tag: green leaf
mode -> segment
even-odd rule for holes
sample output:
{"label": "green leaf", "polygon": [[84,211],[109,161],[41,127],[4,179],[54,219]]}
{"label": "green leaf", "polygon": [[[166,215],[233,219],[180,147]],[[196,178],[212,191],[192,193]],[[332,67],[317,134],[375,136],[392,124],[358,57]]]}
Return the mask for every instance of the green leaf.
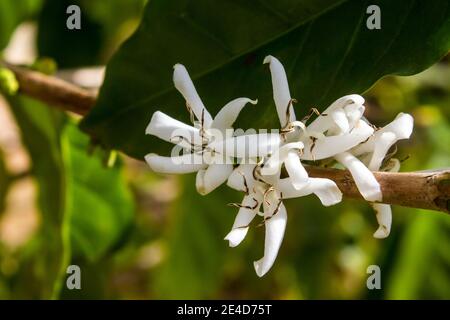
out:
{"label": "green leaf", "polygon": [[69,148],[68,182],[72,187],[71,196],[71,235],[74,257],[85,257],[91,262],[97,260],[118,244],[130,229],[134,214],[134,207],[132,195],[126,184],[121,161],[116,161],[115,165],[111,168],[106,167],[100,154],[96,153],[91,156],[87,154],[89,143],[88,137],[79,131],[77,127],[71,124],[65,128],[65,134],[68,138]]}
{"label": "green leaf", "polygon": [[10,99],[12,110],[21,129],[23,141],[29,152],[32,160],[33,172],[39,188],[39,206],[42,216],[42,229],[40,235],[40,247],[32,263],[35,281],[40,282],[40,298],[57,297],[65,280],[67,266],[73,258],[85,259],[91,262],[100,258],[118,245],[129,229],[133,218],[134,207],[130,191],[126,186],[121,163],[117,162],[113,168],[103,167],[103,158],[97,152],[91,156],[87,154],[89,140],[65,114],[33,100],[18,96]]}
{"label": "green leaf", "polygon": [[450,291],[448,285],[450,282],[450,249],[449,245],[450,237],[450,222],[448,218],[440,213],[426,212],[416,210],[417,214],[407,228],[401,243],[393,272],[388,280],[388,290],[387,294],[389,299],[448,299],[450,296]]}
{"label": "green leaf", "polygon": [[41,298],[47,298],[56,297],[62,284],[62,276],[65,272],[65,266],[69,263],[70,255],[69,232],[67,228],[68,215],[65,214],[67,208],[65,199],[66,189],[64,170],[64,161],[61,152],[61,132],[66,120],[62,113],[27,98],[17,96],[9,98],[11,109],[22,132],[22,140],[28,151],[32,160],[32,172],[36,179],[39,188],[38,203],[42,217],[42,226],[39,245],[38,254],[32,263],[34,280],[39,283]]}
{"label": "green leaf", "polygon": [[[97,105],[82,123],[81,127],[104,146],[121,150],[134,157],[141,158],[147,153],[163,151],[165,144],[153,137],[143,135],[154,110],[161,110],[181,120],[188,121],[183,99],[172,85],[172,66],[178,62],[186,65],[207,108],[214,114],[229,100],[241,96],[260,99],[258,106],[245,108],[239,118],[238,126],[245,128],[278,127],[272,96],[270,76],[262,61],[266,55],[271,54],[279,58],[287,69],[292,96],[298,99],[297,114],[305,114],[313,107],[323,108],[337,97],[351,93],[362,93],[381,77],[388,74],[407,75],[417,73],[432,64],[448,51],[450,44],[450,5],[448,1],[424,2],[411,0],[393,1],[388,0],[368,1],[351,0],[345,1],[299,1],[287,0],[274,3],[267,1],[196,1],[178,0],[174,1],[154,0],[148,3],[139,29],[120,49],[108,65],[106,77]],[[381,9],[381,30],[369,30],[366,26],[368,4],[378,4]]]}
{"label": "green leaf", "polygon": [[[77,0],[46,0],[39,18],[38,43],[38,48],[41,55],[49,56],[55,59],[60,67],[75,67],[105,63],[105,58],[109,57],[111,51],[117,46],[117,42],[122,42],[124,35],[128,35],[133,31],[141,12],[143,7],[143,0],[111,0],[107,1]],[[66,12],[67,7],[71,5],[79,5],[81,10],[81,30],[70,30],[66,28],[66,21],[69,16]],[[64,46],[59,45],[64,42]]]}
{"label": "green leaf", "polygon": [[[53,58],[61,68],[71,68],[79,66],[94,65],[100,63],[100,54],[103,43],[101,25],[91,19],[85,13],[84,6],[78,1],[62,0],[46,0],[40,13],[38,22],[39,26],[37,41],[38,48],[40,56],[47,56]],[[69,30],[66,26],[66,22],[69,16],[66,12],[67,8],[72,4],[81,5],[81,30]]]}
{"label": "green leaf", "polygon": [[[234,212],[222,202],[227,198],[226,194],[230,195],[229,190],[216,191],[206,197],[199,196],[193,187],[194,182],[191,176],[183,180],[184,190],[168,213],[171,218],[171,227],[167,236],[168,241],[167,250],[168,258],[155,275],[156,297],[162,299],[210,299],[220,285],[223,272],[223,267],[227,244],[223,239],[227,232],[227,226],[231,226]],[[223,221],[229,220],[228,224]]]}
{"label": "green leaf", "polygon": [[0,49],[3,49],[8,43],[10,36],[18,24],[31,17],[35,13],[37,12],[41,5],[42,0],[2,0],[0,3]]}

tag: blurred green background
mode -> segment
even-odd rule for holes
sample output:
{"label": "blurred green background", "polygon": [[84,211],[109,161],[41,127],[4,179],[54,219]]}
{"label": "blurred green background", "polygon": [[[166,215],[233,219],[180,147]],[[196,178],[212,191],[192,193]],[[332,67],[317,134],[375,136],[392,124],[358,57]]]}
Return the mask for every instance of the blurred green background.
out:
{"label": "blurred green background", "polygon": [[[117,171],[113,177],[102,173],[110,156],[100,149],[94,152],[100,160],[90,161],[84,151],[89,149],[88,139],[70,124],[63,130],[52,133],[24,120],[27,112],[41,119],[60,117],[41,105],[19,108],[35,103],[21,99],[0,100],[0,299],[48,297],[40,288],[48,282],[48,262],[56,257],[46,257],[45,249],[59,231],[45,226],[48,222],[45,211],[36,201],[46,187],[39,182],[40,177],[54,177],[51,167],[40,170],[39,161],[58,163],[69,157],[74,174],[64,180],[74,187],[79,186],[71,203],[72,230],[78,230],[78,234],[71,233],[72,255],[65,253],[60,258],[82,266],[82,290],[65,290],[64,270],[60,271],[59,298],[130,299],[405,299],[450,299],[450,217],[442,213],[393,206],[393,222],[391,234],[387,240],[378,240],[371,237],[377,226],[373,210],[365,202],[346,201],[329,208],[322,207],[316,198],[310,197],[287,201],[289,220],[284,241],[274,267],[263,279],[257,278],[251,262],[263,256],[264,228],[251,229],[246,239],[239,247],[231,249],[223,239],[233,222],[236,211],[225,204],[239,200],[241,194],[222,187],[205,197],[198,195],[193,188],[195,178],[191,175],[179,177],[156,175],[143,163],[120,155],[114,167]],[[25,26],[22,17],[11,23],[10,30],[20,25],[26,48],[13,51],[11,43],[3,54],[12,59],[24,54],[23,63],[32,63],[36,57],[49,56],[57,62],[61,76],[73,68],[104,65],[121,42],[129,36],[136,27],[145,1],[78,1],[84,11],[82,32],[72,33],[58,26],[67,18],[59,13],[74,1],[22,1],[30,5]],[[399,143],[398,158],[403,159],[402,172],[450,167],[450,59],[447,57],[424,72],[410,77],[384,77],[365,93],[367,118],[378,126],[386,125],[400,112],[409,112],[415,117],[415,130],[410,140]],[[26,140],[32,130],[45,133],[42,144],[50,145],[54,135],[63,134],[71,146],[78,146],[67,154],[65,144],[61,142],[62,160],[51,156],[41,144],[35,152],[32,142]],[[373,263],[381,267],[382,290],[366,289],[366,268]],[[122,196],[128,204],[122,208],[112,200]],[[83,171],[101,177],[94,182],[83,176]],[[78,120],[71,116],[57,121],[70,123]],[[83,192],[99,193],[87,201]],[[123,182],[123,189],[110,191]],[[89,167],[76,167],[83,162],[89,163]],[[11,112],[8,105],[21,109]],[[46,151],[46,157],[36,155]]]}

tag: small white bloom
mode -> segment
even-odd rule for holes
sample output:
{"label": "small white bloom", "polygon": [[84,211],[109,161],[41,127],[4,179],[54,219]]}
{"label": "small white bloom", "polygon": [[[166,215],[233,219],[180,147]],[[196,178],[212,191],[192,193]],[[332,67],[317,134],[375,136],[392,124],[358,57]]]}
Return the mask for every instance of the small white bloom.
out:
{"label": "small white bloom", "polygon": [[[185,99],[193,125],[185,124],[159,111],[155,112],[145,132],[175,145],[170,158],[150,153],[144,158],[154,171],[165,173],[184,173],[197,172],[196,187],[200,194],[207,194],[227,180],[227,186],[246,193],[241,203],[233,205],[239,208],[231,230],[225,237],[231,248],[239,245],[244,239],[255,217],[260,215],[265,228],[264,256],[253,264],[259,277],[268,272],[274,263],[284,236],[288,216],[282,200],[315,194],[324,206],[334,205],[342,200],[342,193],[333,180],[309,177],[301,160],[312,161],[326,159],[336,160],[349,170],[359,191],[375,210],[379,227],[373,236],[377,238],[384,238],[389,235],[392,219],[391,206],[382,203],[382,194],[380,186],[372,172],[377,170],[398,171],[401,163],[395,158],[384,164],[388,151],[398,140],[410,138],[413,127],[413,118],[407,114],[400,113],[392,123],[377,131],[363,118],[364,100],[361,96],[353,94],[338,99],[306,127],[307,119],[297,121],[286,75],[283,65],[275,57],[267,56],[263,61],[269,65],[272,79],[273,97],[281,127],[281,133],[247,133],[239,136],[234,132],[233,125],[244,106],[249,103],[254,104],[258,102],[245,98],[238,98],[226,104],[213,118],[203,104],[185,67],[179,64],[175,65],[173,79],[175,86]],[[282,177],[283,167],[289,177]],[[236,167],[232,167],[235,162],[241,163]]]}
{"label": "small white bloom", "polygon": [[[229,243],[230,247],[234,247],[241,243],[247,234],[250,225],[256,215],[262,215],[265,228],[265,237],[264,256],[259,260],[254,262],[255,271],[260,278],[269,271],[275,260],[283,239],[287,220],[287,214],[286,209],[282,201],[284,199],[305,196],[314,193],[326,207],[340,202],[342,198],[342,194],[334,182],[328,179],[313,178],[309,178],[302,188],[296,189],[291,177],[287,178],[279,179],[279,173],[270,176],[270,182],[263,180],[268,177],[261,174],[262,169],[260,164],[240,164],[228,178],[227,186],[246,193],[241,204],[233,204],[240,207],[231,230],[225,238]],[[263,212],[259,212],[262,204]]]}
{"label": "small white bloom", "polygon": [[[408,139],[412,133],[414,124],[413,116],[405,113],[400,113],[393,121],[384,127],[378,130],[365,142],[352,149],[350,152],[356,156],[362,157],[364,162],[371,171],[377,171],[383,169],[382,164],[390,148],[399,140]],[[389,235],[392,221],[392,213],[390,205],[379,203],[371,204],[375,211],[379,227],[374,234],[374,238],[385,238]],[[396,159],[391,159],[391,168],[386,168],[385,171],[396,172],[400,170],[400,162]]]}
{"label": "small white bloom", "polygon": [[254,104],[258,102],[245,98],[238,98],[225,105],[213,119],[200,98],[185,67],[177,63],[174,67],[174,74],[173,79],[175,86],[185,99],[188,109],[197,120],[194,126],[187,125],[159,111],[155,112],[146,130],[146,134],[154,135],[164,140],[178,145],[189,153],[179,156],[165,157],[154,154],[149,154],[144,158],[154,171],[164,173],[182,173],[197,172],[196,185],[198,192],[203,195],[210,192],[226,181],[233,168],[231,157],[217,148],[217,146],[224,146],[223,141],[231,140],[230,145],[237,141],[226,139],[232,137],[232,126],[241,110],[248,103]]}
{"label": "small white bloom", "polygon": [[268,56],[264,59],[264,63],[269,63],[272,78],[273,96],[281,127],[281,131],[284,137],[285,143],[280,146],[279,150],[271,155],[265,163],[261,171],[262,175],[269,179],[268,176],[273,176],[278,179],[282,164],[284,164],[289,176],[291,177],[294,188],[299,190],[308,183],[308,175],[300,160],[300,154],[304,148],[304,143],[298,140],[299,134],[301,130],[305,130],[305,125],[301,122],[296,120],[293,104],[294,99],[291,97],[287,78],[285,70],[279,60],[272,56]]}
{"label": "small white bloom", "polygon": [[382,197],[380,186],[371,171],[357,158],[350,153],[348,151],[370,138],[374,134],[374,129],[361,118],[365,109],[363,104],[364,100],[361,96],[352,94],[338,99],[333,103],[307,127],[305,134],[303,138],[305,142],[305,150],[301,158],[307,160],[318,160],[333,157],[350,171],[361,194],[368,201],[381,201]]}

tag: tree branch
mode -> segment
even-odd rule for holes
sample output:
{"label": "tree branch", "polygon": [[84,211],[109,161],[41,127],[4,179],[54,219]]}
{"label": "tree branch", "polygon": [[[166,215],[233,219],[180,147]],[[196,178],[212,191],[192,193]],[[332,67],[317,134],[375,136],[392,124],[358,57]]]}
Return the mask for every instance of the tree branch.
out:
{"label": "tree branch", "polygon": [[[450,213],[450,169],[443,169],[441,170],[401,173],[381,172],[374,172],[374,176],[380,184],[383,196],[383,203],[399,205],[408,207],[428,209]],[[311,177],[333,179],[346,198],[359,199],[363,199],[357,188],[355,183],[349,171],[345,170],[329,169],[320,167],[308,166],[306,169]]]}
{"label": "tree branch", "polygon": [[[375,177],[381,186],[384,203],[416,208],[427,209],[450,213],[450,168],[442,170],[404,173],[374,172]],[[87,114],[96,102],[96,94],[57,78],[21,67],[11,65],[0,61],[1,65],[8,68],[15,73],[20,86],[19,92],[61,109],[83,115]],[[334,180],[345,197],[353,199],[363,199],[358,190],[350,173],[346,170],[330,169],[311,166],[307,166],[306,169],[311,177],[326,178]]]}
{"label": "tree branch", "polygon": [[55,77],[46,75],[32,70],[17,66],[12,65],[5,62],[0,62],[0,65],[13,71],[19,83],[19,92],[26,95],[46,103],[51,106],[57,107],[63,110],[72,112],[81,115],[86,115],[96,102],[96,94]]}

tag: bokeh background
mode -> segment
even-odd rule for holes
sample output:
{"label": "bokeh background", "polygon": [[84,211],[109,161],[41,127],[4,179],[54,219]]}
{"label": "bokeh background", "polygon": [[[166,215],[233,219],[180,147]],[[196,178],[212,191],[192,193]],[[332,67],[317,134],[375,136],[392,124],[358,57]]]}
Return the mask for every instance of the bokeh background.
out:
{"label": "bokeh background", "polygon": [[[276,262],[271,271],[262,280],[255,275],[252,262],[263,255],[264,228],[253,228],[239,247],[231,249],[223,239],[232,224],[236,211],[225,203],[239,201],[240,194],[223,187],[204,198],[195,192],[193,175],[174,177],[154,174],[141,162],[120,155],[125,165],[125,177],[135,204],[131,225],[112,249],[93,259],[74,257],[71,263],[80,265],[82,272],[82,290],[62,290],[60,298],[105,299],[210,299],[214,298],[239,299],[450,299],[450,217],[443,213],[393,206],[393,224],[390,237],[382,241],[371,236],[377,227],[373,210],[365,202],[347,201],[325,209],[313,196],[287,201],[289,220],[284,241]],[[121,42],[129,36],[136,27],[145,1],[79,1],[83,9],[83,29],[73,34],[59,27],[67,18],[58,13],[72,2],[64,0],[48,1],[32,20],[23,21],[15,31],[3,55],[6,60],[19,64],[32,64],[40,57],[51,57],[58,65],[57,76],[96,91],[102,80],[104,65]],[[0,193],[0,299],[38,298],[35,281],[36,274],[27,268],[28,258],[41,255],[36,243],[42,239],[37,236],[45,221],[37,203],[38,186],[29,172],[33,162],[22,142],[25,134],[20,131],[5,99],[0,97]],[[424,72],[410,77],[389,76],[380,80],[365,93],[367,118],[377,125],[387,124],[400,112],[409,112],[415,117],[415,130],[410,140],[399,143],[397,157],[403,160],[402,172],[450,167],[450,58],[446,57]],[[382,273],[382,290],[367,290],[367,267],[373,264],[379,265]],[[102,241],[100,233],[92,242]],[[99,226],[108,222],[99,220]]]}

